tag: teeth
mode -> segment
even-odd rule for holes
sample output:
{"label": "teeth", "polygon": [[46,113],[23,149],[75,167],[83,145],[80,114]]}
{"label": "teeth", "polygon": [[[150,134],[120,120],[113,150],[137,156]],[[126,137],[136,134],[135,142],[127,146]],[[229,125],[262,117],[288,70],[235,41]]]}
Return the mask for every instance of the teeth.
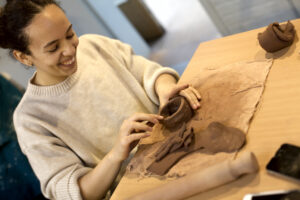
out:
{"label": "teeth", "polygon": [[74,57],[69,61],[61,63],[64,65],[68,65],[72,64],[75,60],[75,57]]}

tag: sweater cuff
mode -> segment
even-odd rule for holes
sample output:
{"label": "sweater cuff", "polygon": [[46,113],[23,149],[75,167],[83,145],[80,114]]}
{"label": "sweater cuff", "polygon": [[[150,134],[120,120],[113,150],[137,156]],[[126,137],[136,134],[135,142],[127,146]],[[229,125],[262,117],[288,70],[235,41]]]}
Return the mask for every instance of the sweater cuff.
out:
{"label": "sweater cuff", "polygon": [[[57,187],[56,191],[61,194],[56,194],[57,198],[60,199],[67,199],[78,200],[82,200],[82,198],[80,190],[78,183],[78,179],[82,176],[89,172],[91,169],[92,168],[83,167],[76,165],[72,171],[69,176],[66,176],[67,182],[63,181],[61,181],[62,184],[58,184],[58,189]],[[65,183],[67,183],[68,184],[63,184]]]}
{"label": "sweater cuff", "polygon": [[165,73],[172,75],[178,82],[179,76],[178,74],[174,69],[166,67],[162,67],[151,74],[151,76],[146,78],[145,80],[148,80],[144,85],[146,92],[151,100],[157,105],[159,105],[159,99],[155,91],[155,83],[158,77],[162,74],[167,74]]}

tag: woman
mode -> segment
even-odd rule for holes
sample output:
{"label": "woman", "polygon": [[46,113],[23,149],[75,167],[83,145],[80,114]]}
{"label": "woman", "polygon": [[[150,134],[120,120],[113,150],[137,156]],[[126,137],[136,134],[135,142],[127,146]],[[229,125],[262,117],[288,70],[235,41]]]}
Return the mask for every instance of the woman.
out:
{"label": "woman", "polygon": [[175,95],[180,94],[186,97],[194,109],[199,109],[200,96],[196,90],[186,85],[176,85],[178,75],[174,70],[160,66],[132,53],[132,49],[119,41],[96,35],[84,35],[78,39],[69,21],[62,10],[54,0],[9,0],[5,6],[0,16],[0,47],[11,49],[15,59],[28,66],[34,66],[36,71],[30,80],[26,91],[14,114],[14,123],[20,145],[23,152],[28,158],[33,169],[40,181],[43,194],[49,199],[98,199],[104,196],[109,189],[118,174],[121,164],[128,156],[134,145],[142,138],[148,137],[152,129],[145,121],[155,124],[163,117],[152,113],[157,113],[158,105],[162,105]]}

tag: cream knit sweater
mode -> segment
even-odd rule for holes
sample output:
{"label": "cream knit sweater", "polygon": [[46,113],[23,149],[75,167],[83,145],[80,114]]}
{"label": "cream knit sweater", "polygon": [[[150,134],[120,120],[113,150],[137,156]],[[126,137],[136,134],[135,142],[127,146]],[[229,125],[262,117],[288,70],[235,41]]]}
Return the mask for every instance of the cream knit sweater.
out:
{"label": "cream knit sweater", "polygon": [[64,81],[56,85],[50,86],[37,86],[32,84],[30,79],[26,92],[14,113],[14,123],[20,145],[23,152],[28,158],[33,169],[40,181],[43,194],[49,199],[81,199],[80,191],[77,182],[78,178],[86,173],[97,164],[112,147],[124,119],[137,112],[157,113],[158,100],[154,90],[154,85],[158,76],[164,73],[169,73],[178,79],[178,74],[170,68],[165,68],[142,57],[133,54],[131,47],[119,41],[96,35],[85,35],[80,38],[77,53],[78,70]]}

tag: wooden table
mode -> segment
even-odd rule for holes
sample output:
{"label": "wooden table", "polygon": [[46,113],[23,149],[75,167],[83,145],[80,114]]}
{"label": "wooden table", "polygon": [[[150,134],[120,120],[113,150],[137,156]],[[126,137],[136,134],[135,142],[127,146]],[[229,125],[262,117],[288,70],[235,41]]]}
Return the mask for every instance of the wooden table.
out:
{"label": "wooden table", "polygon": [[[253,174],[244,176],[235,181],[189,198],[189,200],[203,199],[208,200],[241,200],[245,194],[272,190],[300,188],[300,184],[282,179],[269,174],[265,171],[265,166],[282,143],[290,143],[300,146],[300,55],[299,53],[300,49],[297,35],[291,47],[284,49],[273,54],[267,53],[260,47],[257,38],[257,34],[266,28],[262,28],[234,35],[215,40],[202,43],[199,46],[182,76],[180,82],[187,82],[193,78],[194,71],[202,67],[213,66],[222,66],[239,61],[269,58],[274,58],[273,64],[266,82],[266,86],[260,102],[249,129],[247,137],[247,143],[242,151],[251,151],[255,153],[259,162],[260,170],[257,174]],[[114,200],[120,200],[134,195],[158,186],[166,182],[153,178],[138,179],[135,175],[125,174],[111,199]],[[300,32],[300,19],[291,21],[295,25],[298,35]]]}

